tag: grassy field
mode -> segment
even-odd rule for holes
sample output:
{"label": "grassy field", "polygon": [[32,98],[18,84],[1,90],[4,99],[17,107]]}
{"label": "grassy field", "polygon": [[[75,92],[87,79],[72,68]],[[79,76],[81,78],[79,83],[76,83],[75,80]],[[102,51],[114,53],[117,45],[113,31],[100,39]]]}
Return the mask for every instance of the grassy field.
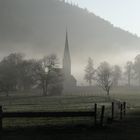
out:
{"label": "grassy field", "polygon": [[[28,112],[33,111],[31,112],[37,111],[41,112],[42,111],[94,111],[94,103],[96,103],[98,104],[98,108],[100,108],[103,104],[107,106],[111,105],[111,101],[110,98],[106,97],[98,96],[57,96],[53,97],[35,96],[29,96],[21,95],[19,96],[15,95],[11,95],[13,96],[6,97],[4,96],[0,98],[0,103],[3,107],[3,111],[7,112],[12,111],[12,112],[16,111],[20,112],[24,111]],[[56,125],[58,126],[63,125],[67,125],[74,124],[72,125],[80,124],[84,124],[82,123],[89,124],[94,124],[94,118],[86,118],[80,117],[82,118],[58,118],[60,119],[54,118],[41,118],[37,119],[35,118],[27,119],[29,118],[20,119],[16,118],[8,119],[4,119],[3,124],[3,125],[5,128],[20,127],[39,126],[45,126]]]}
{"label": "grassy field", "polygon": [[[92,128],[94,125],[94,118],[87,118],[83,117],[79,118],[37,118],[39,119],[34,118],[28,119],[29,118],[18,119],[20,118],[4,119],[3,121],[4,131],[2,136],[2,140],[6,140],[13,139],[11,140],[22,139],[39,139],[43,140],[47,139],[52,140],[58,139],[79,140],[95,139],[100,140],[120,139],[127,140],[132,138],[132,136],[136,135],[136,139],[140,138],[138,129],[140,128],[138,119],[139,117],[138,115],[128,115],[129,118],[123,123],[119,122],[112,125],[108,127],[100,128]],[[99,108],[104,104],[106,107],[105,113],[110,116],[110,108],[112,100],[116,99],[119,100],[126,101],[128,106],[133,109],[128,110],[128,113],[131,112],[134,114],[136,107],[138,112],[140,107],[140,89],[125,89],[121,88],[123,89],[118,89],[112,90],[109,98],[103,94],[96,94],[91,95],[91,94],[84,96],[75,95],[71,96],[66,96],[44,97],[37,94],[13,94],[8,97],[1,95],[0,98],[0,103],[3,107],[4,111],[58,111],[70,111],[94,110],[94,103],[97,103]],[[131,136],[127,134],[127,133],[133,134]],[[138,130],[135,132],[132,130]],[[138,120],[134,122],[134,120]],[[100,108],[99,111],[100,113]],[[74,126],[79,126],[77,127]]]}
{"label": "grassy field", "polygon": [[0,100],[0,104],[3,106],[3,110],[6,111],[56,111],[61,110],[59,111],[68,110],[90,110],[94,108],[94,103],[100,103],[98,104],[110,102],[110,100],[108,97],[90,96],[56,96],[52,97],[36,96],[27,96],[29,97],[23,96],[18,97],[14,96],[10,96],[8,97],[1,97]]}
{"label": "grassy field", "polygon": [[110,102],[111,101],[110,98],[112,99],[116,99],[126,101],[129,105],[137,107],[138,106],[139,108],[140,104],[140,89],[136,89],[130,88],[132,89],[123,88],[119,88],[111,90],[110,97],[109,99],[104,92],[103,92],[99,94],[95,91],[91,94],[84,94],[84,96],[82,96],[78,94],[66,96],[47,96],[45,97],[38,94],[22,93],[11,94],[8,98],[4,95],[2,96],[1,94],[0,99],[0,103],[3,107],[4,111],[43,111],[50,110],[48,111],[59,110],[76,110],[93,109],[94,103],[98,103],[98,104]]}
{"label": "grassy field", "polygon": [[120,88],[112,90],[112,92],[111,97],[115,99],[119,99],[127,102],[128,105],[135,108],[138,107],[140,107],[140,88]]}
{"label": "grassy field", "polygon": [[[105,105],[106,107],[105,113],[110,117],[111,113],[110,109],[112,100],[116,99],[117,100],[127,101],[127,106],[133,108],[140,107],[140,98],[139,89],[128,89],[121,88],[119,89],[115,89],[111,91],[111,93],[110,97],[107,97],[104,93],[100,94],[92,95],[91,94],[84,96],[77,95],[65,96],[47,96],[45,97],[38,94],[29,94],[22,93],[12,94],[8,97],[0,95],[0,103],[3,107],[3,111],[7,112],[12,111],[12,112],[16,111],[20,112],[24,111],[28,112],[33,111],[31,112],[38,111],[89,111],[94,111],[94,103],[98,103],[98,114],[100,114],[100,109],[101,105]],[[58,118],[60,119],[54,118],[44,118],[34,119],[36,118],[28,119],[27,118],[21,119],[15,118],[13,119],[4,119],[3,123],[5,128],[18,127],[36,126],[57,125],[61,126],[59,125],[74,124],[72,125],[84,123],[87,124],[93,124],[94,119],[92,118]]]}

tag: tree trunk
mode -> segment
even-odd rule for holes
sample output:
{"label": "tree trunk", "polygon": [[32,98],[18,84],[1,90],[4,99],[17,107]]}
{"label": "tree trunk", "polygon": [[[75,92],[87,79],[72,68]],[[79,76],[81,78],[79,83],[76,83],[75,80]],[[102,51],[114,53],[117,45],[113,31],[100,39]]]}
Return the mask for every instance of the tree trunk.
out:
{"label": "tree trunk", "polygon": [[47,81],[45,87],[46,91],[45,92],[47,96],[48,93],[48,88]]}
{"label": "tree trunk", "polygon": [[45,83],[46,95],[48,95],[48,81],[47,79]]}
{"label": "tree trunk", "polygon": [[45,80],[42,80],[42,84],[43,96],[46,96],[46,91],[45,84]]}
{"label": "tree trunk", "polygon": [[107,91],[107,95],[109,96],[110,95],[110,91],[108,89]]}
{"label": "tree trunk", "polygon": [[131,81],[130,77],[130,73],[128,76],[128,85],[130,89],[131,84],[130,79]]}
{"label": "tree trunk", "polygon": [[92,81],[90,79],[89,81],[89,86],[93,85],[92,84]]}

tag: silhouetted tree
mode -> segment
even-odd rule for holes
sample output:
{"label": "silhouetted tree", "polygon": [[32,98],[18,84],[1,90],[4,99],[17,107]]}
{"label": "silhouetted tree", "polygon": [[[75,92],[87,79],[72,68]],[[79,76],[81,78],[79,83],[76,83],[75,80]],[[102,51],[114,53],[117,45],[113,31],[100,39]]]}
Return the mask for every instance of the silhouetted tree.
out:
{"label": "silhouetted tree", "polygon": [[34,69],[36,61],[32,59],[33,60],[23,60],[18,66],[18,70],[17,75],[18,77],[17,88],[21,90],[28,90],[32,88],[36,83],[36,79],[35,81],[36,78],[34,74]]}
{"label": "silhouetted tree", "polygon": [[107,92],[107,96],[108,95],[110,94],[110,90],[112,86],[113,82],[112,69],[108,63],[106,62],[102,62],[98,68],[97,71],[97,82],[98,84],[103,90]]}
{"label": "silhouetted tree", "polygon": [[34,77],[37,85],[38,86],[42,88],[43,95],[46,95],[46,90],[45,86],[46,76],[47,74],[44,67],[43,68],[42,61],[40,60],[37,61],[37,59],[33,68],[34,69],[33,72]]}
{"label": "silhouetted tree", "polygon": [[47,96],[48,90],[48,86],[53,78],[53,76],[51,72],[53,71],[53,69],[57,68],[58,63],[58,59],[56,55],[54,54],[50,54],[52,55],[46,56],[42,59],[42,65],[46,73],[45,80],[45,93]]}
{"label": "silhouetted tree", "polygon": [[133,77],[133,63],[130,61],[129,60],[126,64],[125,69],[125,74],[127,77],[128,86],[130,87],[131,85],[131,80]]}
{"label": "silhouetted tree", "polygon": [[49,76],[51,77],[49,83],[48,87],[48,91],[49,93],[47,94],[52,95],[61,95],[63,88],[63,74],[61,69],[57,68],[54,68],[50,71]]}
{"label": "silhouetted tree", "polygon": [[60,74],[59,76],[57,69],[58,65],[58,59],[56,55],[54,54],[50,54],[52,55],[46,56],[42,59],[40,61],[36,62],[36,66],[34,68],[35,70],[34,71],[37,78],[42,88],[43,92],[43,94],[44,96],[49,95],[49,90],[48,88],[55,83],[57,83],[58,80],[61,83],[59,80],[60,76],[59,78]]}
{"label": "silhouetted tree", "polygon": [[35,87],[41,86],[43,90],[43,95],[48,95],[48,88],[49,84],[51,88],[51,92],[54,92],[55,91],[52,91],[53,87],[59,91],[58,93],[60,93],[61,90],[62,92],[62,70],[58,69],[57,68],[58,64],[58,60],[56,55],[52,54],[52,55],[47,56],[40,60],[35,60],[33,59],[29,60],[25,60],[23,59],[23,55],[19,53],[11,53],[11,54],[3,58],[3,59],[0,63],[0,91],[3,92],[4,92],[8,95],[10,91],[23,90],[29,90]]}
{"label": "silhouetted tree", "polygon": [[5,92],[6,92],[6,93],[8,97],[9,92],[15,90],[16,90],[17,86],[18,78],[18,66],[23,60],[23,54],[17,53],[11,53],[11,54],[3,58],[3,59],[0,63],[0,91]]}
{"label": "silhouetted tree", "polygon": [[93,60],[89,57],[87,66],[86,66],[85,70],[85,74],[84,78],[89,84],[91,86],[94,79],[95,71],[93,64]]}

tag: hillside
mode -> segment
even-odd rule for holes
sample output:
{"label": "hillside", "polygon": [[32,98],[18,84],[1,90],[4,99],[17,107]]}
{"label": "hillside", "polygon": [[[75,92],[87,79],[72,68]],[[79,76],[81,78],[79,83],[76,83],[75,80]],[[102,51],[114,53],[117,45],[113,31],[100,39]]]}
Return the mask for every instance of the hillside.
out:
{"label": "hillside", "polygon": [[[128,57],[129,53],[134,53],[139,51],[140,39],[136,36],[128,32],[121,29],[115,27],[110,23],[92,13],[78,7],[56,0],[9,0],[1,0],[0,9],[0,16],[1,20],[0,27],[0,56],[1,58],[11,52],[19,51],[26,53],[28,57],[38,58],[50,53],[57,53],[61,61],[64,47],[65,36],[66,26],[68,31],[69,37],[69,41],[72,59],[73,69],[74,74],[79,73],[79,69],[83,69],[80,71],[83,71],[86,61],[89,56],[93,57],[96,63],[105,60],[112,62],[119,63],[123,56],[125,60],[131,57]],[[112,61],[112,57],[114,58]]]}

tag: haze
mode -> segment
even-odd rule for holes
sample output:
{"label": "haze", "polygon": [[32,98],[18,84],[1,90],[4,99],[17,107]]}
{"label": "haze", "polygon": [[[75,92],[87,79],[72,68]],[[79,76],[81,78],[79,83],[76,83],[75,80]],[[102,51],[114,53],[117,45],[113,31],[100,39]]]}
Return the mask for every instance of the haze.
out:
{"label": "haze", "polygon": [[[0,58],[2,58],[10,53],[15,52],[21,52],[25,53],[27,58],[41,58],[45,55],[56,53],[60,59],[60,66],[61,64],[63,55],[65,40],[66,27],[67,27],[68,33],[70,50],[72,62],[72,72],[79,82],[83,81],[84,70],[87,63],[88,57],[92,57],[94,60],[95,66],[99,65],[100,62],[104,61],[108,61],[109,63],[123,65],[125,64],[127,60],[133,60],[136,55],[140,52],[139,45],[140,47],[140,39],[130,33],[123,30],[124,29],[138,34],[140,33],[139,28],[139,11],[138,6],[140,2],[137,0],[132,1],[130,0],[105,1],[101,0],[81,0],[77,1],[80,7],[87,7],[91,11],[95,13],[91,14],[86,10],[79,8],[75,5],[65,4],[64,2],[60,2],[56,0],[12,0],[0,0],[0,20],[1,18],[0,27]],[[123,29],[116,28],[112,24],[117,26]],[[100,18],[98,16],[105,18],[107,21]]]}

